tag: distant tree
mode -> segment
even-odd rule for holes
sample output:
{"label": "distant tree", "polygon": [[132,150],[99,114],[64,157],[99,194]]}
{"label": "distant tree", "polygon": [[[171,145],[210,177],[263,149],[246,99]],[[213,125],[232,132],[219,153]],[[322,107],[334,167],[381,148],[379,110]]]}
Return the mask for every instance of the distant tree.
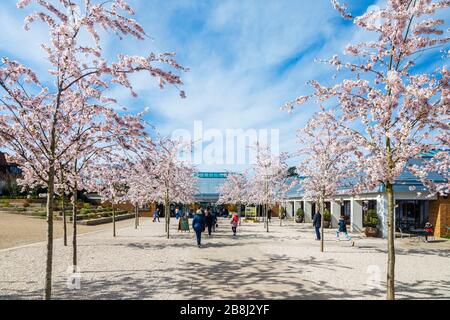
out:
{"label": "distant tree", "polygon": [[285,152],[278,155],[272,153],[270,147],[258,144],[255,146],[256,154],[256,161],[252,168],[252,175],[249,181],[249,193],[247,198],[248,203],[250,203],[263,206],[263,208],[265,219],[265,227],[267,232],[269,232],[269,220],[268,222],[269,207],[273,206],[281,202],[285,197],[286,192],[290,187],[287,183],[288,167],[286,164],[286,160],[288,156]]}
{"label": "distant tree", "polygon": [[295,167],[290,167],[288,170],[288,174],[287,176],[292,178],[293,177],[298,178],[299,176],[299,174],[297,172],[297,168]]}

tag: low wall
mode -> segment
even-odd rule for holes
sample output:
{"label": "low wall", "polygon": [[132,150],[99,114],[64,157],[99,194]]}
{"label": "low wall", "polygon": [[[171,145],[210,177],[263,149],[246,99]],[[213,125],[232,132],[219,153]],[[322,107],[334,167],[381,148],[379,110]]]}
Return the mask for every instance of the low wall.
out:
{"label": "low wall", "polygon": [[[113,220],[112,217],[106,217],[104,218],[88,220],[83,220],[78,222],[79,225],[93,226],[102,224],[111,223],[112,223]],[[115,218],[116,221],[120,221],[130,219],[135,218],[135,214],[127,214],[123,215],[117,216]]]}

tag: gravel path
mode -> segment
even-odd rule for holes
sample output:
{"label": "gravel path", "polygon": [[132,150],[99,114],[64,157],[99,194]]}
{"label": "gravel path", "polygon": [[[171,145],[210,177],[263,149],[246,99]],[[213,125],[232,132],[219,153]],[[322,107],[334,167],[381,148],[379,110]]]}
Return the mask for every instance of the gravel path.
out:
{"label": "gravel path", "polygon": [[[17,214],[12,214],[0,211],[0,250],[39,242],[46,241],[46,236],[47,224],[45,219]],[[112,225],[106,225],[90,226],[78,225],[78,233],[81,234],[104,230],[110,230]],[[62,221],[54,220],[54,233],[55,241],[62,241],[63,233],[63,225]],[[68,233],[68,241],[70,244],[72,232],[72,223],[67,223]],[[130,220],[126,221],[118,221],[117,223],[118,227],[130,225]]]}
{"label": "gravel path", "polygon": [[[385,295],[386,248],[385,239],[371,239],[355,236],[356,244],[353,248],[347,241],[335,242],[332,230],[326,232],[326,253],[319,253],[319,246],[309,225],[288,224],[282,227],[273,222],[270,233],[265,233],[262,224],[246,224],[238,229],[238,239],[232,239],[228,223],[223,220],[217,233],[210,239],[205,236],[203,249],[195,247],[194,233],[178,234],[173,224],[172,239],[165,239],[163,222],[153,224],[149,218],[144,218],[138,231],[129,225],[119,229],[117,238],[113,240],[110,230],[82,235],[79,239],[79,265],[81,273],[81,290],[68,290],[67,283],[71,258],[71,249],[62,247],[60,240],[55,242],[53,293],[54,299],[383,299]],[[450,242],[420,243],[415,240],[397,240],[397,297],[404,299],[419,298],[450,299]],[[41,297],[44,274],[45,244],[38,243],[30,246],[0,251],[0,299],[36,299]]]}

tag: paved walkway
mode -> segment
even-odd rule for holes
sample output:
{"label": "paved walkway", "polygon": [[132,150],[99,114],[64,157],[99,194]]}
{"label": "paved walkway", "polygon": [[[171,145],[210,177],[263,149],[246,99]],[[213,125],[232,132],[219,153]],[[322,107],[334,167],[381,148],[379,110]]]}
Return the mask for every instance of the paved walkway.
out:
{"label": "paved walkway", "polygon": [[[178,234],[173,224],[173,238],[169,240],[164,237],[164,223],[153,223],[146,217],[137,231],[128,220],[128,226],[118,229],[118,237],[113,239],[110,230],[83,235],[79,239],[79,260],[81,271],[81,290],[70,291],[66,284],[71,258],[71,249],[63,247],[60,241],[55,242],[53,297],[57,299],[383,299],[385,295],[386,245],[383,239],[366,239],[358,235],[354,248],[347,241],[335,242],[332,230],[326,233],[326,253],[319,253],[319,244],[314,238],[312,229],[307,225],[290,224],[281,227],[273,221],[270,234],[265,232],[262,224],[247,224],[239,228],[239,237],[232,240],[229,225],[225,220],[221,221],[219,231],[210,239],[204,238],[205,247],[200,249],[195,246],[194,234]],[[446,241],[426,244],[405,239],[397,241],[397,298],[421,298],[450,299],[450,242]],[[0,299],[33,299],[41,297],[45,266],[45,244],[38,243],[30,246],[0,251]],[[378,277],[381,281],[379,288],[376,281]]]}

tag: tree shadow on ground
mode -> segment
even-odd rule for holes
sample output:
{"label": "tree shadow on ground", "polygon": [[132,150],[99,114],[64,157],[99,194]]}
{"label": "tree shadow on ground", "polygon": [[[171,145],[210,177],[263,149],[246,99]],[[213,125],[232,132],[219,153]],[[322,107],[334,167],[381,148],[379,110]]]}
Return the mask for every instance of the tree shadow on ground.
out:
{"label": "tree shadow on ground", "polygon": [[[226,261],[218,259],[204,260],[196,262],[183,262],[175,268],[137,269],[105,270],[90,270],[82,273],[81,290],[73,291],[67,289],[66,280],[62,277],[56,277],[54,283],[54,299],[120,300],[125,299],[141,300],[146,299],[158,300],[175,299],[197,300],[214,299],[229,299],[260,300],[264,299],[287,300],[359,299],[383,299],[385,295],[384,287],[377,289],[368,287],[364,290],[339,288],[332,286],[324,281],[308,281],[308,274],[303,271],[305,265],[313,266],[314,272],[327,273],[336,272],[340,269],[353,269],[349,267],[337,264],[335,259],[318,260],[314,257],[299,259],[281,255],[268,255],[263,259],[248,258],[234,261]],[[402,299],[450,299],[450,281],[427,281],[419,280],[414,282],[396,282],[397,298]],[[18,290],[0,297],[0,299],[40,299],[43,291],[33,291]]]}

